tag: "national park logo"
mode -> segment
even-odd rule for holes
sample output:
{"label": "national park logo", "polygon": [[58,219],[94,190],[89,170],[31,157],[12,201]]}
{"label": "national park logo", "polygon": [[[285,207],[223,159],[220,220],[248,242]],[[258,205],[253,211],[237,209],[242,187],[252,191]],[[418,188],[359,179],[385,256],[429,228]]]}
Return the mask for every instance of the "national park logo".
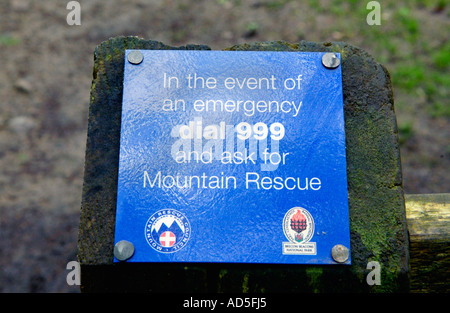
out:
{"label": "national park logo", "polygon": [[152,248],[158,252],[165,253],[172,253],[178,251],[184,247],[190,238],[191,227],[189,221],[183,213],[173,209],[166,209],[155,212],[148,220],[145,227],[145,236],[148,243]]}
{"label": "national park logo", "polygon": [[283,254],[304,255],[316,255],[316,243],[310,241],[314,234],[314,220],[310,212],[303,208],[299,207],[294,207],[285,214],[283,221],[283,230],[284,234],[289,241],[290,242],[283,242]]}

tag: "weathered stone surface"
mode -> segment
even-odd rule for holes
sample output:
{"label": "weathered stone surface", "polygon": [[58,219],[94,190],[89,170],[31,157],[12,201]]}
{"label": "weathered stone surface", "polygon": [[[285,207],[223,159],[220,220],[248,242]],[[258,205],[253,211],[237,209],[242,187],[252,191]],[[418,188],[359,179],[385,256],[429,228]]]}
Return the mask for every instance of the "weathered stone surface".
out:
{"label": "weathered stone surface", "polygon": [[[219,264],[113,264],[113,250],[121,110],[124,54],[125,49],[187,49],[208,50],[208,46],[192,45],[184,47],[170,47],[159,42],[142,40],[134,37],[119,37],[104,42],[95,49],[94,77],[92,83],[84,183],[78,247],[78,256],[82,270],[82,290],[156,291],[162,281],[179,291],[262,292],[408,292],[408,241],[397,130],[391,81],[387,70],[364,51],[348,44],[337,42],[314,43],[303,41],[297,44],[282,42],[268,42],[233,46],[227,50],[308,51],[332,51],[341,53],[342,63],[350,218],[352,266],[334,266]],[[381,285],[370,286],[366,283],[367,265],[371,261],[379,261],[381,268]]]}

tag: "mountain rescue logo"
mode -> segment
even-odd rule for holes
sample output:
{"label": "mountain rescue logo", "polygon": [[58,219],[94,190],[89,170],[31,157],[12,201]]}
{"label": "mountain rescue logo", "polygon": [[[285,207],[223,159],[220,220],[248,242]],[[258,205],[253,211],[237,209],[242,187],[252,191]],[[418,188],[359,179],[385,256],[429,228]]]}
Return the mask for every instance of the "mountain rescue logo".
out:
{"label": "mountain rescue logo", "polygon": [[155,212],[148,220],[145,227],[145,236],[148,243],[152,248],[158,252],[165,253],[173,253],[183,248],[187,243],[190,237],[191,227],[189,222],[185,215],[177,210],[169,209],[165,209]]}
{"label": "mountain rescue logo", "polygon": [[283,254],[294,255],[317,255],[316,242],[310,242],[314,234],[314,220],[310,212],[303,208],[299,207],[294,207],[285,214],[283,221],[283,231],[289,242],[283,242]]}

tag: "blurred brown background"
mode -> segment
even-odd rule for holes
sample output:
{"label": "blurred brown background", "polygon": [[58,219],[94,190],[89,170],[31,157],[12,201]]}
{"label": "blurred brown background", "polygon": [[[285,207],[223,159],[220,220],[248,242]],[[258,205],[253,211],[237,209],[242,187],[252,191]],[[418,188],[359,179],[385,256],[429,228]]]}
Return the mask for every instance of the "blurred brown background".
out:
{"label": "blurred brown background", "polygon": [[181,0],[79,1],[81,8],[81,25],[69,26],[66,21],[68,1],[0,0],[0,282],[0,292],[79,292],[79,288],[66,283],[67,263],[76,259],[77,231],[81,197],[90,87],[95,46],[113,36],[130,35],[161,41],[168,45],[205,44],[216,50],[224,49],[238,43],[276,40],[297,41],[344,41],[363,48],[388,68],[392,76],[401,147],[404,185],[405,193],[441,193],[449,191],[450,142],[449,67],[450,54],[449,31],[449,2],[444,0],[381,1],[381,25],[367,25],[367,1],[314,0],[304,1],[276,0]]}

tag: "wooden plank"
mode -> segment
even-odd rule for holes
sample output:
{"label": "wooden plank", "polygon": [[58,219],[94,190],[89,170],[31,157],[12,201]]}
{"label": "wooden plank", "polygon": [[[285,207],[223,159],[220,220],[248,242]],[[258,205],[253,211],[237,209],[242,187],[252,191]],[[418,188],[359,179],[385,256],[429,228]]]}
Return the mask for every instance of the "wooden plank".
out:
{"label": "wooden plank", "polygon": [[450,234],[450,194],[427,194],[405,195],[407,223],[408,227],[410,242],[410,288],[411,292],[431,293],[438,292],[450,292],[450,250],[449,246]]}

